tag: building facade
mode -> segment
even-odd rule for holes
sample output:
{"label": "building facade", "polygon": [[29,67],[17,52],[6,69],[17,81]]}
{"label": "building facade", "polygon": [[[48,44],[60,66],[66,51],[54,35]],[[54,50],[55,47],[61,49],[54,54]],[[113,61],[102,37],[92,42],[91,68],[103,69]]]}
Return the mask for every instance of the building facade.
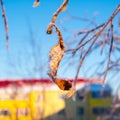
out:
{"label": "building facade", "polygon": [[[101,107],[100,109],[102,110],[105,108],[101,108],[104,106],[108,107],[111,102],[111,100],[110,96],[104,99],[100,99],[98,95],[97,98],[93,99],[94,96],[99,94],[92,94],[91,89],[86,92],[86,90],[85,86],[87,83],[92,84],[96,82],[96,84],[100,84],[100,80],[94,80],[78,79],[77,86],[76,99],[74,102],[71,97],[70,99],[64,100],[63,97],[68,91],[61,91],[53,82],[48,79],[31,79],[27,80],[6,80],[0,81],[0,120],[51,120],[68,120],[94,120],[99,113],[99,109],[98,113],[93,114],[97,109],[97,108]],[[94,118],[93,119],[89,119],[84,116],[87,116],[88,114],[90,118]],[[96,87],[95,92],[97,89]],[[85,92],[80,92],[83,91]],[[92,113],[90,112],[93,111]]]}
{"label": "building facade", "polygon": [[76,100],[73,100],[72,98],[68,100],[65,101],[66,105],[65,110],[67,118],[67,120],[104,120],[105,117],[111,113],[110,108],[112,103],[112,99],[111,90],[110,86],[107,85],[103,88],[102,84],[88,84],[90,85],[86,85],[81,89],[77,91],[75,96]]}

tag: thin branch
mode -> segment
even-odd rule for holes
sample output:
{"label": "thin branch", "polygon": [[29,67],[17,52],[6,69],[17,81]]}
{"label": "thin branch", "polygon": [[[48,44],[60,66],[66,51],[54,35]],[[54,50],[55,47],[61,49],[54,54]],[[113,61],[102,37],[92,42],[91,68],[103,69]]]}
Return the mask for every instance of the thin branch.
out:
{"label": "thin branch", "polygon": [[64,0],[64,2],[62,4],[54,14],[52,19],[51,22],[54,23],[55,23],[56,20],[60,12],[65,11],[68,3],[70,1],[68,0]]}
{"label": "thin branch", "polygon": [[[92,47],[97,40],[98,38],[102,33],[109,23],[111,23],[111,22],[114,18],[120,11],[120,5],[118,5],[117,9],[116,9],[108,20],[97,33],[94,34],[96,35],[92,35],[96,37],[89,47],[88,49],[81,60],[80,61],[77,71],[73,85],[74,86],[76,86],[76,83],[80,69],[85,58],[90,51]],[[108,64],[109,66],[110,57],[112,49],[113,40],[113,36],[111,39],[111,44],[109,53]],[[113,30],[112,29],[112,31],[113,31]],[[93,36],[93,38],[94,38],[94,37]],[[106,71],[107,71],[107,70],[106,69]]]}
{"label": "thin branch", "polygon": [[[89,34],[102,27],[103,27],[104,24],[102,24],[92,29],[87,31],[86,33],[82,38],[79,43],[77,47],[73,49],[69,49],[65,51],[67,52],[71,51],[75,51],[74,52],[78,50],[82,47],[84,46],[89,42],[95,37],[97,33],[92,36],[92,37],[82,44],[81,44]],[[82,34],[84,32],[78,32],[78,35]]]}
{"label": "thin branch", "polygon": [[113,30],[114,32],[113,28],[113,24],[111,20],[111,32],[112,36],[111,34],[111,40],[109,52],[108,61],[105,73],[103,80],[103,84],[104,83],[108,72],[110,62],[111,58],[110,60],[112,50],[113,42],[113,41],[114,36],[113,38],[114,34]]}
{"label": "thin branch", "polygon": [[4,0],[0,0],[0,2],[2,10],[2,15],[4,22],[5,29],[6,35],[6,47],[8,51],[9,49],[9,45],[8,38],[9,40],[8,33],[8,26],[7,19],[4,6],[3,1]]}
{"label": "thin branch", "polygon": [[40,3],[40,0],[36,0],[33,4],[33,7],[37,7]]}
{"label": "thin branch", "polygon": [[64,2],[62,4],[55,13],[54,13],[50,23],[48,26],[47,30],[47,34],[52,34],[52,28],[51,23],[55,23],[55,22],[57,18],[60,13],[61,12],[65,10],[66,10],[67,5],[69,1],[70,0],[64,0]]}
{"label": "thin branch", "polygon": [[92,47],[97,40],[99,36],[97,36],[91,44],[86,52],[80,61],[77,71],[73,85],[76,86],[76,84],[79,72],[83,62],[85,59],[87,55],[90,51]]}

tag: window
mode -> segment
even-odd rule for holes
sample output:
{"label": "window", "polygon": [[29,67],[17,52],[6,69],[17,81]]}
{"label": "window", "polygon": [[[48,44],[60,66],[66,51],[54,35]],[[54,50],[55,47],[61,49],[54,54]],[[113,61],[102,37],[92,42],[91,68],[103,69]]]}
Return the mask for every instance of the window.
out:
{"label": "window", "polygon": [[81,92],[77,91],[76,96],[78,100],[83,100],[84,98],[85,97],[83,92]]}
{"label": "window", "polygon": [[106,115],[110,113],[110,109],[109,108],[101,107],[96,107],[92,109],[93,114],[98,115]]}
{"label": "window", "polygon": [[63,109],[64,110],[60,110],[58,113],[58,115],[65,115],[65,110]]}
{"label": "window", "polygon": [[94,91],[90,94],[92,94],[92,98],[106,98],[111,96],[111,95],[110,91],[104,91],[102,94],[101,91]]}
{"label": "window", "polygon": [[44,99],[43,95],[41,94],[36,94],[35,101],[38,102],[42,102]]}
{"label": "window", "polygon": [[84,113],[84,108],[82,107],[78,107],[77,110],[77,114],[79,115],[83,115]]}
{"label": "window", "polygon": [[5,116],[10,116],[10,112],[9,109],[0,109],[0,117]]}
{"label": "window", "polygon": [[30,111],[29,110],[28,108],[18,108],[16,112],[17,116],[28,116]]}

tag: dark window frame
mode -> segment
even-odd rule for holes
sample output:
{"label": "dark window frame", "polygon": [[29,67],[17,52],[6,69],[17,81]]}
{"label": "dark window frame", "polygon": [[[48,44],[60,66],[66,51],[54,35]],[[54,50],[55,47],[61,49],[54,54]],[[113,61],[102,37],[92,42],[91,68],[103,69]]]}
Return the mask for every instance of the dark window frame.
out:
{"label": "dark window frame", "polygon": [[92,108],[92,113],[96,115],[106,115],[110,114],[110,108],[108,107],[96,107]]}
{"label": "dark window frame", "polygon": [[0,116],[10,116],[11,114],[10,110],[8,109],[3,109],[5,108],[1,109],[0,110]]}
{"label": "dark window frame", "polygon": [[84,92],[83,94],[81,90],[81,92],[77,91],[76,96],[77,100],[80,100],[81,101],[85,99],[85,95]]}
{"label": "dark window frame", "polygon": [[76,110],[78,116],[79,115],[84,115],[84,111],[85,113],[84,108],[85,107],[77,107],[77,112]]}

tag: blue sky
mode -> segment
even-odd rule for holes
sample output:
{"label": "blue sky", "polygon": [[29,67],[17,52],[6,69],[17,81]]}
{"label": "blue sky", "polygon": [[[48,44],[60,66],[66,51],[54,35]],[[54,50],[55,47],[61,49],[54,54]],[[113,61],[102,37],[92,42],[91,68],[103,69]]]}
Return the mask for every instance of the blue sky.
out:
{"label": "blue sky", "polygon": [[[49,35],[46,34],[46,29],[51,19],[53,14],[59,6],[63,1],[64,0],[41,0],[40,6],[36,8],[31,7],[34,1],[35,0],[4,0],[4,2],[6,13],[8,19],[9,31],[9,36],[10,50],[8,53],[5,46],[5,34],[3,20],[1,16],[0,19],[0,54],[1,58],[0,59],[0,79],[13,78],[31,78],[48,77],[47,75],[48,63],[48,55],[51,48],[53,46],[57,43],[57,37],[55,34]],[[98,14],[95,21],[98,23],[102,23],[106,21],[108,19],[119,3],[120,1],[118,0],[93,0],[95,1],[87,0],[70,0],[66,11],[61,13],[58,18],[56,22],[57,22],[63,34],[65,41],[69,41],[69,36],[70,38],[71,33],[63,30],[63,26],[67,29],[71,31],[78,30],[84,28],[85,23],[78,20],[69,20],[62,23],[59,22],[65,18],[69,18],[69,13],[75,16],[80,17],[86,17],[92,18],[95,13],[99,13]],[[61,77],[74,78],[76,72],[76,68],[71,66],[69,71],[67,68],[67,70],[60,68],[59,72],[59,76]],[[84,77],[84,70],[80,73],[79,77]],[[35,46],[31,45],[31,38],[32,36]],[[90,60],[93,62],[89,64],[95,63],[94,62],[94,60]],[[93,53],[93,57],[97,56]],[[35,60],[33,56],[34,55],[36,56]],[[87,66],[87,62],[85,62],[85,65]],[[62,62],[62,63],[64,67],[64,62]],[[32,31],[32,35],[31,33],[30,31]],[[33,52],[36,51],[38,52]]]}

